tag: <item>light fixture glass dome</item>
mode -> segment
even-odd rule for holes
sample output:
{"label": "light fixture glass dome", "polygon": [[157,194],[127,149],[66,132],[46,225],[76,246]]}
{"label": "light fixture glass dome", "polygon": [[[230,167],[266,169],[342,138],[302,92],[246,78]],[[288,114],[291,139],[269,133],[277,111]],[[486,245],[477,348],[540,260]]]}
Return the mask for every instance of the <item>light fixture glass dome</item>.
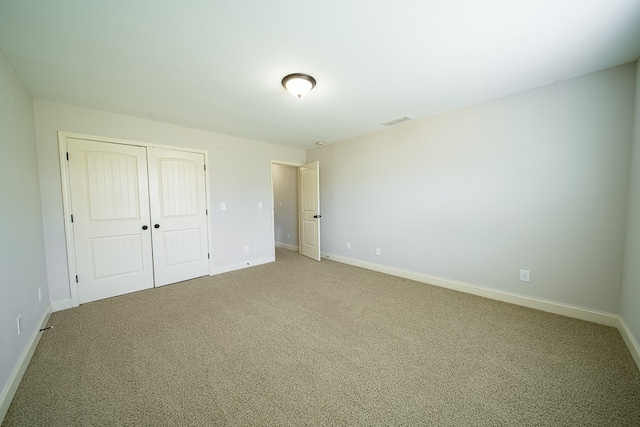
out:
{"label": "light fixture glass dome", "polygon": [[311,76],[306,74],[300,73],[296,73],[285,76],[282,80],[282,85],[293,95],[299,98],[307,94],[314,88],[316,84],[316,80]]}

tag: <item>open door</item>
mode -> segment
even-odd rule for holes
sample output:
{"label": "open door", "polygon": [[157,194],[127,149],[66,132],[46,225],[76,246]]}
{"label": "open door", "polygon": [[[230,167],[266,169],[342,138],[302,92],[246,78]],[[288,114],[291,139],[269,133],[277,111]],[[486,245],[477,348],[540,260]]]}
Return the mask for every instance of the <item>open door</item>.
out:
{"label": "open door", "polygon": [[298,179],[299,197],[299,253],[315,260],[321,261],[320,234],[320,225],[319,178],[319,162],[316,161],[299,167]]}

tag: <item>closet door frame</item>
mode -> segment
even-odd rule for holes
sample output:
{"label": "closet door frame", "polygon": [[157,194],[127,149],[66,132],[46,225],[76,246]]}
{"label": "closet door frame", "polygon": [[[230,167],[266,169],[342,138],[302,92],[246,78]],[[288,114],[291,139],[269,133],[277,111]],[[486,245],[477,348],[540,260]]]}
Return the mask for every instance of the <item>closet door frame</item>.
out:
{"label": "closet door frame", "polygon": [[[205,166],[209,164],[208,151],[187,147],[151,143],[122,139],[74,133],[63,131],[58,131],[58,142],[61,176],[61,181],[63,202],[64,224],[69,284],[72,306],[76,307],[80,305],[79,298],[78,284],[76,280],[77,272],[76,250],[72,224],[71,189],[69,166],[67,159],[68,146],[67,139],[81,139],[99,142],[144,147],[148,148],[153,147],[202,154],[204,155]],[[211,212],[210,203],[210,183],[209,168],[205,167],[205,191],[207,212]],[[212,238],[210,216],[207,216],[208,226],[207,233],[208,247],[212,248]],[[209,275],[211,275],[211,256],[209,262]]]}

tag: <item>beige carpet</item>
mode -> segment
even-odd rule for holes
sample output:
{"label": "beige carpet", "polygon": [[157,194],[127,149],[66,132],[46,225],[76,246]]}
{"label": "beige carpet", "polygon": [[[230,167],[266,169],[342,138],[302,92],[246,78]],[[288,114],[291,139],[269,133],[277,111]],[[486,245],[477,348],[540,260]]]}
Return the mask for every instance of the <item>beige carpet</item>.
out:
{"label": "beige carpet", "polygon": [[56,328],[45,332],[2,426],[129,426],[422,425],[447,426],[640,426],[640,374],[616,329],[610,328],[405,280],[325,260],[319,263],[280,249],[275,263],[96,302],[53,314],[49,323]]}

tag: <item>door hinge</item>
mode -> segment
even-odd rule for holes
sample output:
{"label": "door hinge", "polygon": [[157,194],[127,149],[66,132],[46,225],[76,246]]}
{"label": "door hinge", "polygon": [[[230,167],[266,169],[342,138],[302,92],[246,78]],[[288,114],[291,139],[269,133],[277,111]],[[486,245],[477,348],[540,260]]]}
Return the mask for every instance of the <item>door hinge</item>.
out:
{"label": "door hinge", "polygon": [[71,221],[73,224],[74,220],[73,215],[71,213]]}
{"label": "door hinge", "polygon": [[206,209],[205,212],[206,215],[208,215],[208,209]]}
{"label": "door hinge", "polygon": [[204,170],[206,171],[206,164],[202,165],[204,166]]}
{"label": "door hinge", "polygon": [[68,162],[69,158],[69,154],[70,153],[66,152],[66,159]]}
{"label": "door hinge", "polygon": [[210,259],[210,253],[208,253],[208,259]]}
{"label": "door hinge", "polygon": [[77,284],[78,282],[78,276],[76,274],[75,278]]}

